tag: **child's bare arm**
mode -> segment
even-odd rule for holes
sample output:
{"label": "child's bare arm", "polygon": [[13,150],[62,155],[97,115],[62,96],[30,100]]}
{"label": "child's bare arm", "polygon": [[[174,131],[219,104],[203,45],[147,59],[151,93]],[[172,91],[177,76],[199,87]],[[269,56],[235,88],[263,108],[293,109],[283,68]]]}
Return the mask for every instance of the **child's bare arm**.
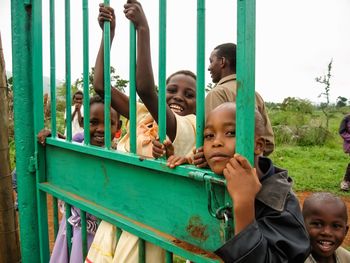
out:
{"label": "child's bare arm", "polygon": [[235,236],[255,220],[255,206],[254,206],[256,194],[261,190],[261,184],[256,174],[255,169],[251,167],[247,159],[242,156],[236,153],[233,158],[231,158],[223,172],[226,179],[227,187],[229,193],[234,202],[235,226]]}
{"label": "child's bare arm", "polygon": [[[138,94],[156,122],[158,122],[158,96],[155,88],[150,49],[150,34],[147,20],[140,3],[133,0],[129,0],[125,6],[124,12],[126,17],[134,23],[137,33],[137,55],[136,80],[136,86]],[[167,134],[171,141],[174,141],[176,134],[176,118],[174,114],[168,106],[166,106],[166,114]]]}
{"label": "child's bare arm", "polygon": [[[94,89],[103,99],[104,95],[104,47],[103,34],[102,37],[100,47],[96,60],[95,64],[94,77],[93,83]],[[111,88],[111,106],[118,112],[127,118],[129,118],[129,98],[123,93],[117,89]],[[98,20],[100,26],[103,31],[103,27],[104,21],[110,21],[111,37],[111,45],[115,34],[115,16],[113,8],[104,6],[104,4],[100,4]]]}

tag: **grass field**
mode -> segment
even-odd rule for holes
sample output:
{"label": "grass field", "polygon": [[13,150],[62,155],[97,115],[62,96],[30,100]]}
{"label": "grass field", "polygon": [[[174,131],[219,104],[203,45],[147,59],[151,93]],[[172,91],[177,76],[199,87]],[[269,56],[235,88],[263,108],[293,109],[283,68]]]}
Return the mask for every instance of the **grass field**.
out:
{"label": "grass field", "polygon": [[[342,139],[338,133],[338,128],[346,110],[333,112],[329,123],[330,137],[324,145],[302,146],[290,145],[286,144],[282,145],[277,145],[274,153],[270,156],[276,165],[288,169],[290,175],[294,181],[294,191],[329,191],[337,194],[348,195],[339,189],[339,185],[343,177],[347,165],[350,161],[350,157],[343,152],[342,145]],[[311,115],[310,119],[315,122],[316,121],[320,123],[325,122],[324,117],[321,112],[316,112]],[[273,115],[269,115],[273,118]]]}

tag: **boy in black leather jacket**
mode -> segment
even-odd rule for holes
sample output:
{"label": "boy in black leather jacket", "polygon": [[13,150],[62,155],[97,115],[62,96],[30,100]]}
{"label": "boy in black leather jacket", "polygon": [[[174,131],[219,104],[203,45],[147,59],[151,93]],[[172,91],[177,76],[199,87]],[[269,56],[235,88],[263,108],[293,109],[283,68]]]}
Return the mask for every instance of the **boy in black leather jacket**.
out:
{"label": "boy in black leather jacket", "polygon": [[214,173],[225,175],[228,191],[234,203],[235,227],[235,236],[215,252],[226,262],[250,262],[254,263],[265,262],[293,262],[298,263],[303,262],[309,254],[309,239],[304,224],[298,201],[292,190],[292,180],[287,176],[287,171],[273,166],[272,161],[262,155],[265,143],[261,136],[264,125],[263,119],[258,111],[255,112],[255,168],[252,168],[248,161],[242,156],[234,153],[236,141],[235,137],[236,123],[235,118],[236,108],[234,103],[225,103],[212,110],[207,118],[204,134],[203,156]]}

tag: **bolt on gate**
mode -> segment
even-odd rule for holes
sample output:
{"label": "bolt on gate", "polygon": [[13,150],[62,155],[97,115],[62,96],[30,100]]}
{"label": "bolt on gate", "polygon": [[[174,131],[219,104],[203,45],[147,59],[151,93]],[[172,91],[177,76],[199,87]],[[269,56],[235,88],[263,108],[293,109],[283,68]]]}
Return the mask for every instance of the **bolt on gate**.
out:
{"label": "bolt on gate", "polygon": [[[50,257],[48,219],[47,195],[52,195],[53,202],[54,230],[57,235],[58,219],[57,198],[66,202],[66,218],[70,217],[70,207],[75,206],[81,210],[83,243],[83,255],[87,255],[86,226],[86,213],[89,213],[116,226],[120,231],[125,230],[140,237],[140,263],[145,261],[144,240],[166,249],[166,262],[172,262],[174,253],[195,262],[221,262],[213,252],[233,235],[233,220],[227,220],[223,213],[227,209],[232,209],[232,202],[226,191],[224,178],[204,169],[198,169],[193,166],[187,165],[171,169],[167,168],[165,160],[142,159],[136,153],[136,91],[135,87],[136,43],[135,29],[130,25],[130,74],[129,79],[131,153],[123,153],[110,150],[111,145],[108,141],[103,149],[89,145],[89,108],[84,106],[84,144],[72,143],[71,112],[71,88],[66,88],[67,134],[66,140],[58,139],[57,134],[56,115],[55,0],[50,0],[50,58],[43,57],[42,45],[42,9],[42,0],[12,0],[12,31],[16,150],[19,202],[20,237],[23,262],[48,262]],[[237,105],[237,152],[253,160],[255,61],[255,1],[237,0],[237,82],[238,86]],[[197,124],[196,145],[201,147],[203,138],[204,112],[205,33],[205,0],[197,0]],[[161,140],[166,135],[165,124],[166,24],[166,0],[159,0],[159,132]],[[45,149],[36,142],[36,135],[44,126],[43,103],[43,59],[50,59],[51,99],[51,123],[52,137],[47,140]],[[104,35],[105,51],[105,136],[110,133],[110,75],[108,74],[110,66],[110,34],[108,21],[106,22]],[[89,53],[88,0],[81,0],[83,16],[83,64],[84,94],[89,94]],[[65,0],[65,30],[66,87],[71,87],[70,10],[70,0]],[[84,104],[89,105],[89,97],[84,95]],[[67,235],[69,239],[72,230],[68,226]]]}

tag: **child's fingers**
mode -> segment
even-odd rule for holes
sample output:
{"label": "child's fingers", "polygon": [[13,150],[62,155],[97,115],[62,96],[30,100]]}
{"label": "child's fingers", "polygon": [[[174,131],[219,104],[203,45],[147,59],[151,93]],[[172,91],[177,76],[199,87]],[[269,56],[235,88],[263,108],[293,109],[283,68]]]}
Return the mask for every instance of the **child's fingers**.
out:
{"label": "child's fingers", "polygon": [[234,160],[235,158],[239,164],[240,164],[242,168],[246,169],[250,169],[252,168],[249,162],[245,157],[241,155],[236,153],[234,156]]}
{"label": "child's fingers", "polygon": [[206,168],[208,165],[206,161],[202,162],[200,164],[196,165],[196,167],[201,168]]}

